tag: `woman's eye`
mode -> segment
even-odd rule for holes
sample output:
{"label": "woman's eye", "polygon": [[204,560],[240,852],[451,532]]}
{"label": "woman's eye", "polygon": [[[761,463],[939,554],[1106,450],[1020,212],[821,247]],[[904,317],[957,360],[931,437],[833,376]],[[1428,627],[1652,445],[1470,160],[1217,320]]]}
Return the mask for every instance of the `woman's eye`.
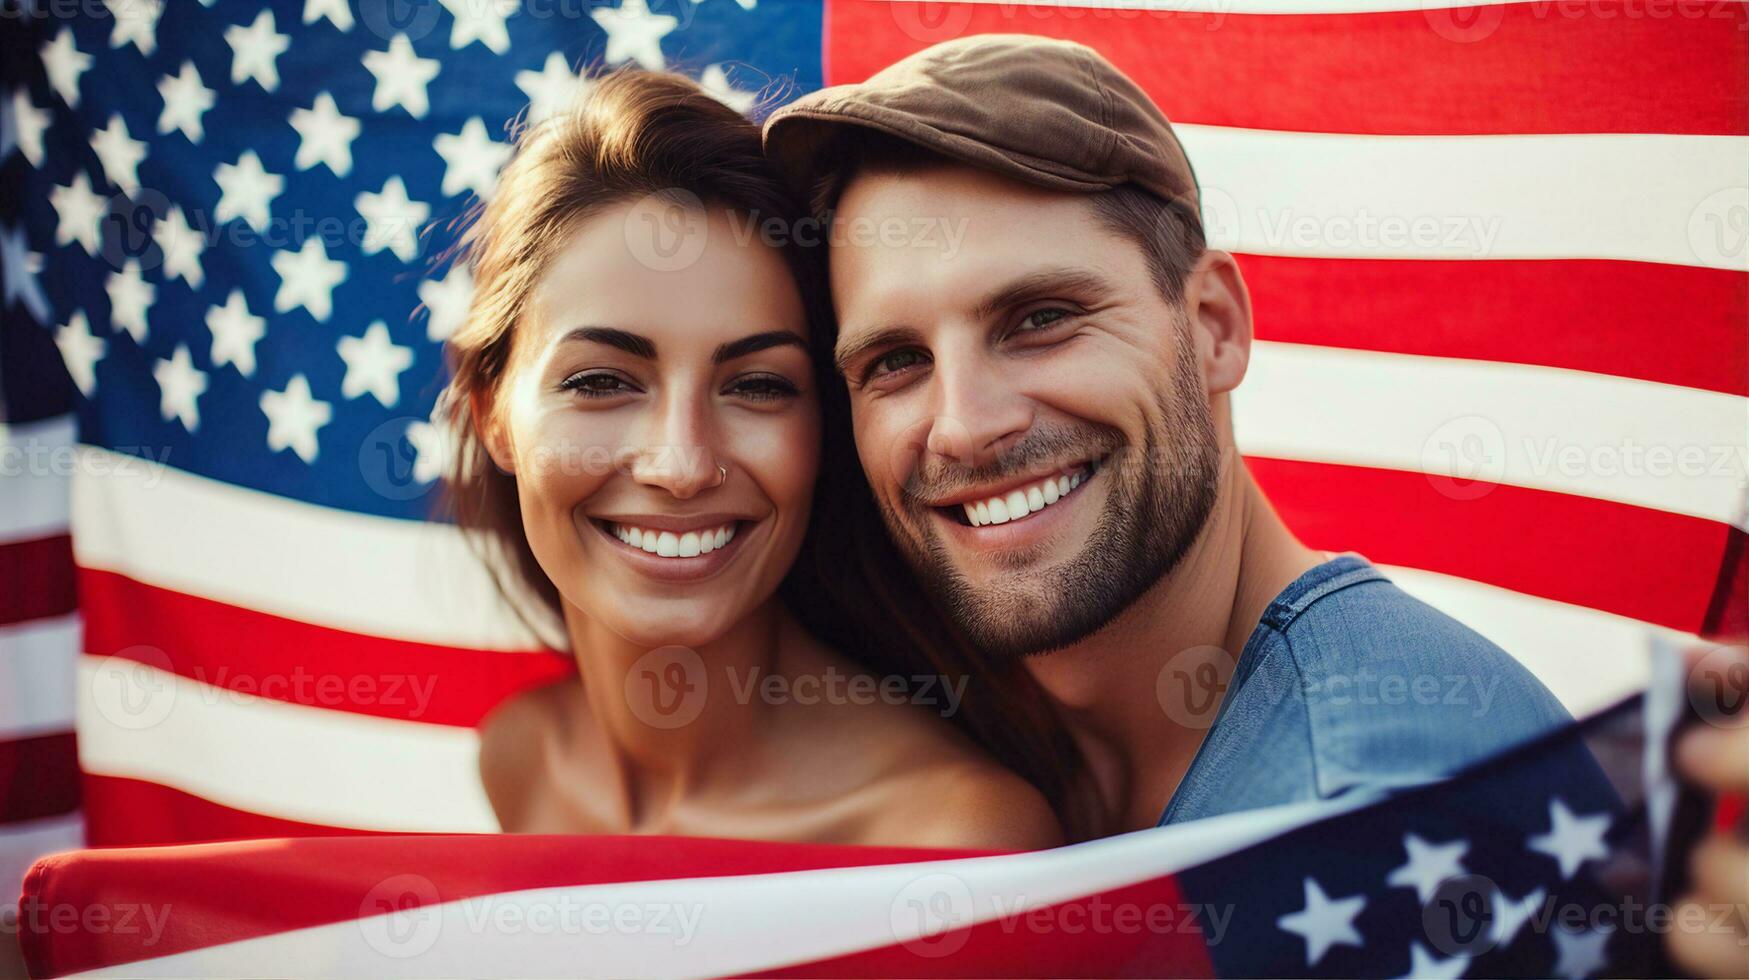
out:
{"label": "woman's eye", "polygon": [[783,377],[772,374],[758,374],[739,377],[732,382],[726,390],[728,394],[756,401],[769,401],[794,397],[800,392],[797,386]]}
{"label": "woman's eye", "polygon": [[1032,312],[1022,319],[1015,332],[1026,332],[1046,329],[1061,322],[1072,315],[1071,311],[1061,308],[1044,308]]}
{"label": "woman's eye", "polygon": [[926,362],[926,358],[922,351],[915,348],[902,348],[882,355],[871,362],[865,374],[865,381],[896,373]]}
{"label": "woman's eye", "polygon": [[609,397],[638,390],[621,376],[607,372],[580,372],[566,378],[560,384],[561,388],[583,396],[595,398]]}

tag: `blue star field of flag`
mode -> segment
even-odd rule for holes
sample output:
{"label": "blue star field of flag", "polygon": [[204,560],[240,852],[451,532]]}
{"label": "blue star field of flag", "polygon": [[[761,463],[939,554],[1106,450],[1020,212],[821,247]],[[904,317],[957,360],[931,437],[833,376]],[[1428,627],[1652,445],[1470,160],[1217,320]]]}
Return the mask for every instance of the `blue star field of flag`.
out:
{"label": "blue star field of flag", "polygon": [[821,84],[821,5],[815,0],[303,0],[263,3],[7,0],[0,100],[0,175],[16,193],[0,212],[10,403],[30,398],[65,409],[67,394],[35,379],[56,349],[78,391],[82,441],[157,459],[181,470],[318,504],[389,517],[425,518],[445,447],[430,417],[442,380],[441,342],[464,316],[471,287],[466,271],[439,262],[471,201],[489,196],[509,151],[508,124],[557,112],[585,86],[577,70],[628,65],[686,72],[725,103],[750,114]]}
{"label": "blue star field of flag", "polygon": [[1385,803],[1308,826],[1178,875],[1183,895],[1199,912],[1219,976],[1437,977],[1658,975],[1658,930],[1671,928],[1667,906],[1652,912],[1653,845],[1641,765],[1644,750],[1641,701],[1635,699],[1441,785],[1407,792]]}

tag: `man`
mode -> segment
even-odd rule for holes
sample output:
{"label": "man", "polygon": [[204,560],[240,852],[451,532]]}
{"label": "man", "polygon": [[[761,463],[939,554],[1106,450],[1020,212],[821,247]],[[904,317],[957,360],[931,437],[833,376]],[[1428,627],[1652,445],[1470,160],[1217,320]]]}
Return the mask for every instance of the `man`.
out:
{"label": "man", "polygon": [[1253,316],[1242,272],[1230,254],[1204,246],[1192,169],[1166,117],[1134,83],[1088,47],[1032,37],[991,35],[950,40],[899,62],[863,83],[817,91],[776,112],[766,126],[767,149],[809,187],[833,223],[829,261],[839,329],[834,354],[848,384],[858,453],[890,536],[962,631],[990,656],[1023,661],[1070,727],[1113,832],[1438,777],[1568,720],[1559,703],[1513,658],[1468,628],[1402,592],[1360,556],[1315,553],[1294,539],[1237,457],[1228,401],[1247,371]]}

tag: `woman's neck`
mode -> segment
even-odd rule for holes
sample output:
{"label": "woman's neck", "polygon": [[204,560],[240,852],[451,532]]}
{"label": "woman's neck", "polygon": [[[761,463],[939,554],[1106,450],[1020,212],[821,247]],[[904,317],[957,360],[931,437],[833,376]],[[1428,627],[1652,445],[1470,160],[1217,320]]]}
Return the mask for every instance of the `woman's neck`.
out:
{"label": "woman's neck", "polygon": [[588,723],[571,730],[572,747],[583,758],[599,760],[619,779],[628,831],[661,824],[664,816],[688,798],[729,781],[748,758],[757,755],[754,744],[770,707],[757,696],[759,680],[777,671],[782,640],[794,627],[786,610],[774,599],[759,607],[716,640],[695,648],[668,646],[653,649],[633,644],[567,605],[566,625],[577,661]]}

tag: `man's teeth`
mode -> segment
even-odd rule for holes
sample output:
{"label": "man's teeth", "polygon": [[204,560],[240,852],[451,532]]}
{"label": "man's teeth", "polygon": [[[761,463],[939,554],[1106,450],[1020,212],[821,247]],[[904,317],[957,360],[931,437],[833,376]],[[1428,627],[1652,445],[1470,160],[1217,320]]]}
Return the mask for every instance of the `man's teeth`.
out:
{"label": "man's teeth", "polygon": [[682,533],[645,529],[628,525],[614,524],[610,525],[616,537],[630,546],[661,557],[691,558],[725,547],[735,534],[736,525],[732,522],[716,528]]}
{"label": "man's teeth", "polygon": [[1080,486],[1087,473],[1078,469],[1072,473],[1059,475],[1010,492],[973,503],[962,503],[966,517],[973,526],[996,525],[1019,519],[1055,503]]}

